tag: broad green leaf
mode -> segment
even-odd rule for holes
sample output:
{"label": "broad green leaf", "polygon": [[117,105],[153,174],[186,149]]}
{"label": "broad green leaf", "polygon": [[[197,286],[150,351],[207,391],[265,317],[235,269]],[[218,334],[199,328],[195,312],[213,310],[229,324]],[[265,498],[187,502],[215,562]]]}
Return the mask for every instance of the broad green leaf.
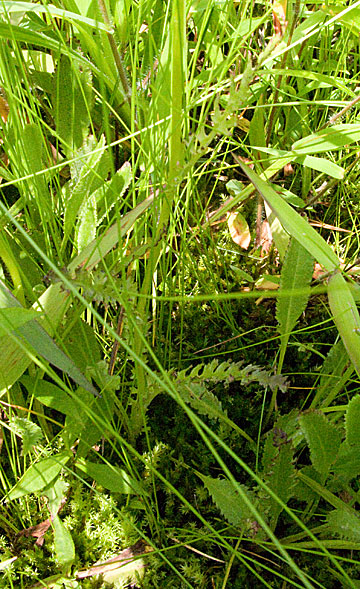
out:
{"label": "broad green leaf", "polygon": [[350,512],[346,509],[336,509],[330,512],[327,516],[328,525],[330,529],[330,533],[338,535],[345,539],[354,541],[360,543],[360,518],[354,513]]}
{"label": "broad green leaf", "polygon": [[52,516],[55,516],[58,512],[60,508],[69,486],[63,479],[56,479],[48,486],[42,491],[42,496],[45,496],[47,499],[47,506]]}
{"label": "broad green leaf", "polygon": [[306,167],[322,172],[334,178],[339,179],[343,179],[345,174],[345,170],[341,167],[334,163],[324,158],[319,158],[309,155],[294,157],[294,162],[305,166]]}
{"label": "broad green leaf", "polygon": [[[13,334],[34,350],[42,357],[55,366],[70,376],[76,382],[94,395],[98,395],[96,390],[80,371],[72,360],[65,355],[48,334],[41,325],[39,325],[32,317],[40,315],[34,310],[23,309],[18,301],[0,280],[0,336],[4,335],[1,329],[3,323],[2,319],[7,316],[9,311],[14,314],[18,313],[23,315],[29,312],[32,320],[25,325],[21,325],[13,330]],[[6,387],[8,366],[6,362],[7,357],[5,354],[0,360],[0,375]],[[6,305],[14,308],[3,309],[1,305]],[[15,319],[9,325],[15,325]],[[8,340],[4,344],[9,346]],[[23,371],[17,376],[21,376]]]}
{"label": "broad green leaf", "polygon": [[106,31],[110,31],[111,29],[103,23],[98,21],[67,10],[62,9],[50,4],[43,5],[30,3],[31,2],[11,1],[2,0],[0,7],[0,14],[23,13],[31,11],[40,14],[49,14],[57,18],[61,18],[69,21],[75,24],[77,23]]}
{"label": "broad green leaf", "polygon": [[79,409],[75,401],[62,389],[48,381],[37,379],[26,375],[21,377],[21,384],[25,386],[28,392],[44,405],[50,408],[60,412],[66,415],[72,415]]}
{"label": "broad green leaf", "polygon": [[308,224],[306,220],[302,217],[289,205],[263,180],[252,170],[240,162],[239,163],[242,169],[263,197],[288,233],[293,237],[321,264],[329,271],[333,271],[338,267],[339,263],[338,259],[331,248],[321,236]]}
{"label": "broad green leaf", "polygon": [[299,417],[299,423],[310,449],[310,455],[313,466],[319,473],[326,477],[329,471],[330,467],[334,462],[340,447],[342,435],[340,431],[331,423],[327,419],[323,413],[310,410]]}
{"label": "broad green leaf", "polygon": [[292,151],[297,155],[302,154],[313,154],[340,149],[348,145],[360,140],[360,124],[339,124],[324,129],[295,142],[292,147]]}
{"label": "broad green leaf", "polygon": [[351,291],[345,279],[338,270],[330,276],[328,283],[328,296],[330,308],[336,326],[338,330],[348,354],[358,374],[360,375],[360,348],[359,344],[360,338],[360,318],[358,310]]}
{"label": "broad green leaf", "polygon": [[124,494],[135,494],[144,495],[144,491],[138,482],[130,477],[125,471],[115,466],[108,464],[99,464],[81,459],[76,461],[75,466],[82,472],[93,479],[103,487],[113,492]]}
{"label": "broad green leaf", "polygon": [[226,189],[227,189],[230,195],[235,197],[241,195],[242,192],[244,197],[239,199],[238,204],[242,202],[242,200],[244,200],[249,197],[248,196],[247,194],[243,192],[245,188],[244,184],[237,180],[233,179],[229,181],[228,181],[226,185]]}
{"label": "broad green leaf", "polygon": [[60,519],[58,515],[54,516],[52,523],[54,531],[54,540],[55,550],[57,561],[61,567],[68,569],[75,560],[75,548],[73,540],[71,535],[69,531]]}
{"label": "broad green leaf", "polygon": [[56,74],[54,78],[53,99],[53,109],[57,134],[61,138],[64,151],[68,157],[72,157],[75,149],[80,148],[85,138],[89,124],[89,113],[92,106],[91,77],[91,73],[89,69],[85,70],[82,65],[80,69],[67,55],[61,55],[57,65]]}
{"label": "broad green leaf", "polygon": [[345,416],[345,422],[346,440],[349,445],[356,445],[360,446],[360,395],[356,395],[349,401],[347,410]]}
{"label": "broad green leaf", "polygon": [[275,158],[289,158],[296,163],[297,163],[324,173],[330,176],[338,179],[342,179],[345,173],[344,169],[336,164],[324,158],[319,158],[308,155],[297,155],[292,152],[264,147],[253,147],[253,149],[267,153]]}
{"label": "broad green leaf", "polygon": [[[350,9],[350,11],[343,14],[337,19],[337,23],[344,26],[350,31],[357,37],[360,33],[360,9],[356,7]],[[342,12],[343,12],[344,6],[336,6],[334,2],[330,5],[322,4],[321,8],[323,12],[330,16],[333,16]]]}
{"label": "broad green leaf", "polygon": [[41,313],[31,309],[26,309],[21,307],[19,302],[19,307],[5,308],[0,307],[0,337],[6,337],[9,333],[16,332],[20,328],[30,321],[32,321],[36,318],[41,316]]}
{"label": "broad green leaf", "polygon": [[36,424],[28,419],[23,418],[15,416],[8,423],[8,427],[17,435],[22,439],[22,450],[21,455],[26,456],[33,448],[33,446],[37,445],[43,438],[43,434],[41,428]]}
{"label": "broad green leaf", "polygon": [[31,465],[22,477],[8,494],[8,498],[11,500],[16,499],[35,492],[39,491],[50,484],[58,475],[71,457],[70,454],[63,452],[52,457],[43,459]]}
{"label": "broad green leaf", "polygon": [[[253,516],[253,515],[243,498],[235,489],[231,481],[224,479],[215,479],[198,473],[212,499],[222,514],[229,523],[235,526],[241,525],[242,521]],[[244,485],[239,485],[243,494],[250,498],[249,492]]]}
{"label": "broad green leaf", "polygon": [[310,285],[312,278],[314,266],[314,260],[310,254],[294,239],[290,239],[290,245],[285,256],[281,274],[280,287],[280,291],[289,296],[282,296],[277,298],[276,307],[276,318],[278,322],[280,335],[288,337],[295,326],[298,319],[305,309],[310,295]]}
{"label": "broad green leaf", "polygon": [[33,175],[33,178],[27,180],[26,190],[31,194],[29,201],[36,199],[41,204],[39,208],[46,214],[51,214],[49,189],[44,174],[35,175],[44,169],[43,159],[44,147],[44,139],[38,124],[29,124],[24,126],[23,137],[24,159],[22,164],[29,175]]}

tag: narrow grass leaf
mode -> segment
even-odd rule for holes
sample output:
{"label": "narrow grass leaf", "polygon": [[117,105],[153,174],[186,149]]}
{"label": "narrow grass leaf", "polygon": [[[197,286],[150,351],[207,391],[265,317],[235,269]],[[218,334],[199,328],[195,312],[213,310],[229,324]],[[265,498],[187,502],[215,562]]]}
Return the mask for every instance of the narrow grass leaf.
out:
{"label": "narrow grass leaf", "polygon": [[75,559],[75,548],[73,540],[71,535],[69,531],[60,519],[58,515],[55,515],[52,522],[54,531],[54,542],[56,557],[59,565],[67,569],[71,566]]}
{"label": "narrow grass leaf", "polygon": [[8,494],[8,498],[11,500],[19,498],[38,491],[49,485],[59,474],[70,458],[70,454],[63,452],[49,458],[44,459],[31,465],[22,477]]}
{"label": "narrow grass leaf", "polygon": [[330,467],[334,462],[340,447],[342,435],[340,431],[331,423],[327,419],[323,413],[311,410],[299,416],[299,423],[305,437],[310,450],[310,455],[313,466],[318,472],[324,476],[328,474]]}
{"label": "narrow grass leaf", "polygon": [[339,271],[331,274],[328,284],[328,298],[331,312],[336,326],[342,339],[348,354],[358,374],[360,375],[360,318],[358,310],[351,291],[345,279]]}
{"label": "narrow grass leaf", "polygon": [[292,146],[292,151],[296,154],[313,154],[340,149],[355,142],[360,140],[360,124],[339,124],[324,129],[316,133],[312,134],[297,141]]}
{"label": "narrow grass leaf", "polygon": [[268,204],[283,226],[286,231],[293,237],[321,264],[329,271],[335,270],[339,264],[338,259],[331,248],[321,236],[308,224],[306,220],[302,217],[280,196],[263,180],[250,168],[239,161],[239,164],[244,172]]}

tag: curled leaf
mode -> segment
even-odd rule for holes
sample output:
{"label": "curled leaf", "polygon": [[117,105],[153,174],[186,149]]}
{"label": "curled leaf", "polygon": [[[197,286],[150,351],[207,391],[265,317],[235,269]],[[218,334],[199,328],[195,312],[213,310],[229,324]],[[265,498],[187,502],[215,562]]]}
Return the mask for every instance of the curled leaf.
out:
{"label": "curled leaf", "polygon": [[234,242],[244,249],[248,249],[250,244],[251,238],[249,227],[246,220],[243,215],[239,212],[233,212],[228,214],[228,225],[231,237]]}

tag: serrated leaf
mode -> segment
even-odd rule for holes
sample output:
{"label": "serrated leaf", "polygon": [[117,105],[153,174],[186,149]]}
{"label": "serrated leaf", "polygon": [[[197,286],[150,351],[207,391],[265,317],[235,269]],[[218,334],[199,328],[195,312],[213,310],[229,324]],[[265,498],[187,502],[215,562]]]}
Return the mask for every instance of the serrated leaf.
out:
{"label": "serrated leaf", "polygon": [[280,335],[288,337],[295,326],[298,319],[305,309],[310,295],[310,285],[312,278],[314,264],[314,260],[310,254],[295,239],[291,239],[289,247],[286,253],[281,274],[280,287],[280,291],[290,296],[281,296],[277,298],[276,307],[276,318],[278,322]]}
{"label": "serrated leaf", "polygon": [[14,433],[21,437],[22,441],[22,450],[21,454],[25,456],[43,439],[43,434],[41,428],[36,424],[30,420],[15,416],[9,421],[8,426]]}
{"label": "serrated leaf", "polygon": [[326,477],[329,471],[330,467],[334,462],[340,447],[342,435],[340,431],[332,424],[327,419],[323,413],[315,411],[310,411],[303,414],[299,417],[299,421],[300,425],[310,449],[310,456],[313,465],[319,473]]}
{"label": "serrated leaf", "polygon": [[79,253],[96,238],[97,216],[97,209],[96,198],[94,194],[91,194],[81,209],[79,216],[77,229],[76,233],[77,249]]}
{"label": "serrated leaf", "polygon": [[49,458],[44,459],[32,464],[22,477],[8,494],[8,498],[12,500],[38,491],[49,485],[58,475],[70,458],[69,454],[64,452]]}
{"label": "serrated leaf", "polygon": [[105,138],[103,135],[97,143],[93,137],[88,138],[82,148],[77,151],[77,156],[83,155],[84,158],[76,161],[72,168],[72,178],[73,178],[70,197],[66,202],[64,218],[64,235],[61,249],[65,248],[80,209],[87,198],[91,194],[104,183],[107,175],[110,169],[110,161],[108,152],[105,149]]}
{"label": "serrated leaf", "polygon": [[356,445],[360,446],[360,395],[356,395],[350,400],[345,416],[345,422],[346,440],[349,445]]}
{"label": "serrated leaf", "polygon": [[[267,440],[267,447],[265,450],[267,454],[266,460],[268,469],[265,475],[265,481],[269,487],[276,495],[280,499],[286,504],[292,496],[295,482],[295,469],[293,465],[293,456],[294,454],[291,442],[281,438],[280,435],[276,440],[277,433],[275,430],[272,436],[270,435]],[[279,515],[282,513],[283,508],[276,499],[269,497],[270,509],[270,526],[275,529]],[[273,444],[271,461],[269,460],[271,452],[268,445]]]}
{"label": "serrated leaf", "polygon": [[[239,526],[243,520],[254,516],[253,515],[243,498],[235,489],[231,481],[224,479],[214,479],[210,477],[198,474],[219,510],[228,522],[235,526]],[[249,492],[244,485],[239,485],[243,494],[249,497]]]}
{"label": "serrated leaf", "polygon": [[349,483],[352,479],[357,478],[360,474],[360,443],[350,446],[345,440],[341,445],[335,461],[332,467],[332,469],[335,475],[341,478],[344,483]]}
{"label": "serrated leaf", "polygon": [[340,536],[345,539],[360,543],[360,519],[353,513],[344,508],[345,509],[336,509],[328,513],[327,517],[328,525],[330,529],[330,532],[334,533]]}
{"label": "serrated leaf", "polygon": [[57,514],[52,521],[54,532],[54,542],[56,557],[59,564],[67,570],[75,560],[75,548],[73,540],[71,535],[68,529],[64,525]]}
{"label": "serrated leaf", "polygon": [[229,213],[227,222],[231,238],[239,246],[244,249],[248,249],[251,241],[251,236],[248,224],[244,216],[239,212],[233,212]]}
{"label": "serrated leaf", "polygon": [[99,464],[81,459],[76,461],[75,466],[82,472],[89,476],[102,486],[110,491],[123,494],[132,494],[136,493],[143,496],[145,493],[138,482],[133,479],[123,470],[115,466],[108,464]]}

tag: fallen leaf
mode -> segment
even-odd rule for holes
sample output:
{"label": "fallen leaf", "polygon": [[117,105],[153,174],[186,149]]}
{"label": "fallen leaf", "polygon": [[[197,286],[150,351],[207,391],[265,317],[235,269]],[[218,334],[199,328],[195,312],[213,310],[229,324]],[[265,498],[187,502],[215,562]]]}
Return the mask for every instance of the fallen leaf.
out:
{"label": "fallen leaf", "polygon": [[250,244],[251,238],[249,227],[244,217],[241,213],[237,212],[233,212],[228,214],[228,225],[231,237],[234,242],[244,249],[248,249]]}
{"label": "fallen leaf", "polygon": [[[114,557],[83,571],[79,571],[76,575],[77,579],[81,579],[101,574],[105,582],[112,583],[120,579],[126,580],[128,578],[132,579],[135,583],[135,572],[138,572],[146,566],[141,556],[153,551],[152,548],[141,539],[137,543],[130,547],[125,549]],[[130,586],[135,586],[135,585],[130,582]]]}

